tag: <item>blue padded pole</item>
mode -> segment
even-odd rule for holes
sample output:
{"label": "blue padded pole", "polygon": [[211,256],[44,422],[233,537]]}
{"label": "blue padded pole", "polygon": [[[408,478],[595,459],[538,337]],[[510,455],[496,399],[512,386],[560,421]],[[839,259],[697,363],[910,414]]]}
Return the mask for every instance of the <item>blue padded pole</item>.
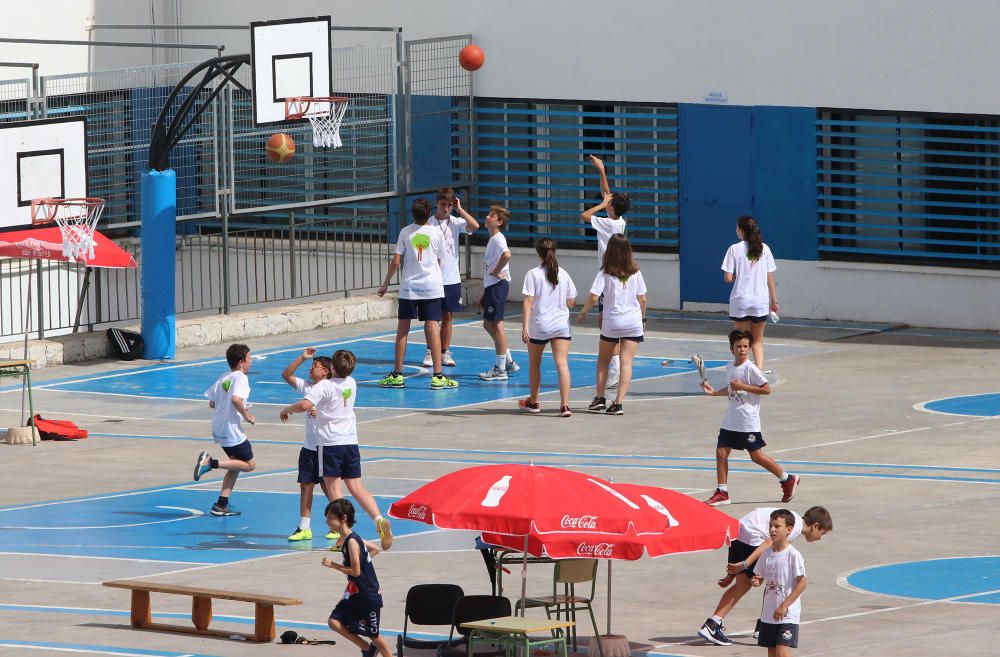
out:
{"label": "blue padded pole", "polygon": [[175,288],[176,174],[171,168],[163,171],[151,170],[142,174],[141,189],[141,332],[144,342],[144,359],[174,359],[176,346],[175,319]]}

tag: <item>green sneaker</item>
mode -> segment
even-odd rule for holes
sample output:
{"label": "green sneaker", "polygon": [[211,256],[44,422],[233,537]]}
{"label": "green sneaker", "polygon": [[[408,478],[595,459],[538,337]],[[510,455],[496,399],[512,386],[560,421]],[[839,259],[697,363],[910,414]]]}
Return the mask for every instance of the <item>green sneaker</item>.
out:
{"label": "green sneaker", "polygon": [[294,533],[288,536],[288,541],[293,541],[312,540],[312,533],[311,529],[305,529],[297,528]]}
{"label": "green sneaker", "polygon": [[447,377],[443,375],[435,375],[431,377],[430,389],[435,390],[454,389],[459,387],[459,383],[456,381]]}
{"label": "green sneaker", "polygon": [[378,533],[382,550],[389,550],[393,543],[393,537],[389,520],[381,516],[376,523]]}
{"label": "green sneaker", "polygon": [[401,388],[405,387],[405,379],[402,374],[394,373],[394,372],[387,375],[376,384],[380,387],[387,388]]}
{"label": "green sneaker", "polygon": [[341,537],[340,533],[338,532],[331,531],[326,534],[326,539],[329,540],[334,541],[338,541]]}

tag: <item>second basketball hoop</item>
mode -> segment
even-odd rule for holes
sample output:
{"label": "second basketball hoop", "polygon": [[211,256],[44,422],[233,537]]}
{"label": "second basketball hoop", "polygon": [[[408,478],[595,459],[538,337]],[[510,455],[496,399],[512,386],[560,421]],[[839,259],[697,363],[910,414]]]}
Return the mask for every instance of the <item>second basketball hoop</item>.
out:
{"label": "second basketball hoop", "polygon": [[290,120],[307,119],[313,128],[313,142],[315,147],[327,147],[338,148],[342,146],[342,142],[339,132],[349,102],[348,98],[336,96],[322,97],[290,97],[285,99],[285,119]]}
{"label": "second basketball hoop", "polygon": [[59,228],[63,238],[63,256],[70,260],[85,260],[94,258],[94,233],[103,211],[105,200],[101,198],[83,197],[79,198],[46,198],[33,200],[31,204],[32,224],[39,225],[55,222]]}

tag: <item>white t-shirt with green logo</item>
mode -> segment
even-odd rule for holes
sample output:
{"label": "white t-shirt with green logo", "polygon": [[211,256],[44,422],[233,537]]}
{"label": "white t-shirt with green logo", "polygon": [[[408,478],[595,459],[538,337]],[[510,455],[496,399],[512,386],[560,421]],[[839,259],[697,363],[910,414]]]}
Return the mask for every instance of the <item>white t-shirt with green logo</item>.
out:
{"label": "white t-shirt with green logo", "polygon": [[443,279],[440,261],[446,257],[445,242],[440,229],[427,225],[410,224],[400,230],[397,240],[395,253],[401,255],[402,261],[399,296],[401,299],[416,300],[439,299],[444,297]]}
{"label": "white t-shirt with green logo", "polygon": [[314,450],[319,446],[354,445],[358,443],[354,406],[357,394],[357,385],[353,377],[325,379],[315,383],[311,383],[295,377],[296,389],[315,405],[316,417],[313,418],[311,413],[306,413],[306,439],[303,447]]}
{"label": "white t-shirt with green logo", "polygon": [[216,381],[203,395],[215,404],[212,410],[212,431],[214,441],[222,447],[231,447],[244,442],[247,438],[241,427],[242,417],[232,403],[232,396],[236,396],[247,402],[250,392],[249,380],[245,373],[238,371],[231,371],[219,377]]}

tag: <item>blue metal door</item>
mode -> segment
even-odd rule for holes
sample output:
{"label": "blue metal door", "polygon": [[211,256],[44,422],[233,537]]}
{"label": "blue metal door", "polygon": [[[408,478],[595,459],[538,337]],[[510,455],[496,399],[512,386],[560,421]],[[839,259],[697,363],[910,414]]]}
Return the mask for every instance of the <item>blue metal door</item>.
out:
{"label": "blue metal door", "polygon": [[680,296],[682,302],[728,303],[729,286],[723,282],[720,266],[728,246],[736,241],[735,226],[738,215],[753,213],[751,109],[747,107],[681,104],[679,108],[681,189],[680,208]]}

